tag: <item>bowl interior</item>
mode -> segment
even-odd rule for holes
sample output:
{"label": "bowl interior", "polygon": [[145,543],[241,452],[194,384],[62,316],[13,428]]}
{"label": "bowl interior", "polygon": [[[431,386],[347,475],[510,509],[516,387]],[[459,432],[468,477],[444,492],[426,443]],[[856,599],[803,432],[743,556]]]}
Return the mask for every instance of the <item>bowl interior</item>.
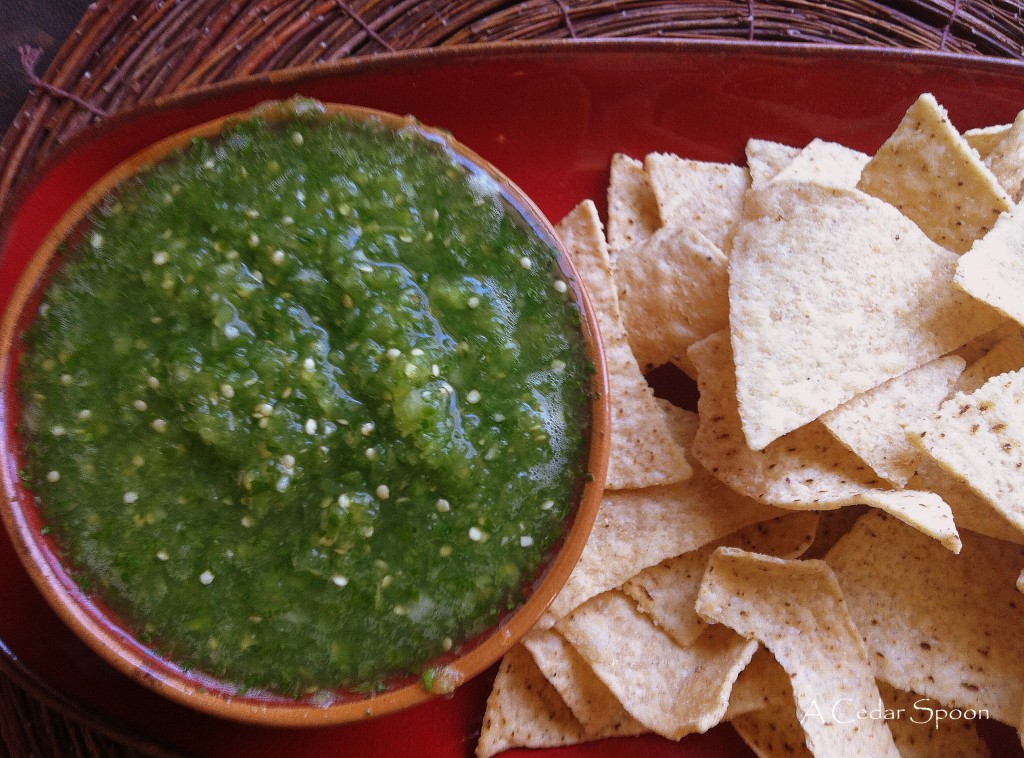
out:
{"label": "bowl interior", "polygon": [[[2,513],[17,553],[41,592],[62,619],[92,648],[122,672],[172,699],[210,713],[235,720],[279,726],[344,723],[399,710],[444,693],[494,664],[534,623],[569,576],[585,544],[597,512],[608,458],[609,418],[605,362],[596,319],[572,265],[551,225],[533,203],[498,170],[443,132],[424,127],[407,118],[358,107],[329,104],[326,110],[356,118],[374,118],[396,127],[413,127],[428,139],[446,144],[463,164],[488,174],[529,225],[561,253],[559,263],[580,306],[589,356],[597,368],[592,381],[587,478],[566,521],[562,537],[540,569],[524,589],[525,602],[502,616],[496,625],[429,664],[434,673],[432,690],[428,690],[420,676],[395,677],[385,682],[385,691],[372,693],[338,690],[297,699],[271,693],[237,691],[233,686],[193,670],[188,671],[153,652],[134,637],[127,624],[97,598],[77,587],[32,495],[24,487],[19,474],[25,453],[17,428],[20,416],[17,387],[19,357],[24,348],[19,336],[30,325],[51,274],[60,263],[58,248],[80,230],[87,214],[114,186],[194,139],[219,134],[229,122],[247,114],[236,114],[203,123],[159,142],[115,167],[78,198],[50,231],[37,253],[25,265],[0,324],[0,366],[2,479],[9,506]],[[289,106],[259,106],[262,113],[273,119],[287,113]]]}

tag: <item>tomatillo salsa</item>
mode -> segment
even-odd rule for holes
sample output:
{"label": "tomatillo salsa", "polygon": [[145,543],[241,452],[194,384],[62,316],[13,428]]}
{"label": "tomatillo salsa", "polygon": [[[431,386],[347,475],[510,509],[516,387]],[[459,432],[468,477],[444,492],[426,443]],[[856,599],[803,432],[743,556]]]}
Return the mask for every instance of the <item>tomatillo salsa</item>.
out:
{"label": "tomatillo salsa", "polygon": [[557,253],[517,212],[489,176],[468,168],[448,147],[411,129],[324,115],[310,106],[279,122],[255,117],[233,125],[219,139],[198,141],[132,179],[98,205],[79,241],[68,246],[29,331],[20,369],[27,479],[82,586],[97,595],[132,626],[139,639],[166,657],[240,686],[294,695],[336,687],[376,688],[389,675],[421,672],[426,662],[483,630],[517,599],[558,539],[584,473],[591,375],[578,306],[557,264]]}

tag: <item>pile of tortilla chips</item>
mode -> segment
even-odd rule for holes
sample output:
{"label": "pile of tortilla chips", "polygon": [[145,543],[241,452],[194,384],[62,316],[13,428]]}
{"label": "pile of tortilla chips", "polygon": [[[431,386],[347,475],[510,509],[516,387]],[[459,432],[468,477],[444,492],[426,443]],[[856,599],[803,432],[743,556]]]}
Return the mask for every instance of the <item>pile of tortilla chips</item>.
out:
{"label": "pile of tortilla chips", "polygon": [[[558,225],[597,310],[608,356],[613,413],[610,470],[596,526],[577,568],[542,620],[501,663],[476,747],[479,758],[513,747],[564,746],[607,737],[653,733],[675,740],[729,721],[758,756],[990,756],[976,726],[987,718],[1020,729],[1024,718],[1024,267],[1024,134],[1024,112],[1014,123],[959,133],[933,95],[921,95],[874,156],[818,139],[801,148],[751,138],[745,166],[703,162],[663,153],[612,159],[605,225],[592,201],[583,202]],[[696,413],[655,398],[644,372],[667,362],[691,376],[700,390]]]}

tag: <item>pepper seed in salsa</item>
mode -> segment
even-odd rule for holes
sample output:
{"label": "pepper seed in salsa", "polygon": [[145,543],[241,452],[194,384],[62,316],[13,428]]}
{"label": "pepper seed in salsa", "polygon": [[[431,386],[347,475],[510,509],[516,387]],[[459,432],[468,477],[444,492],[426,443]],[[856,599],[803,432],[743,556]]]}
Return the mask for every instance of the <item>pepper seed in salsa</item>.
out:
{"label": "pepper seed in salsa", "polygon": [[576,304],[562,277],[554,248],[524,223],[488,176],[470,172],[440,143],[371,121],[297,114],[282,122],[247,119],[214,140],[199,140],[123,185],[99,205],[80,241],[68,247],[28,333],[20,370],[27,480],[80,582],[126,619],[142,642],[172,660],[241,686],[297,695],[329,687],[375,687],[392,674],[419,673],[429,660],[479,633],[512,605],[555,544],[583,475],[591,374]]}

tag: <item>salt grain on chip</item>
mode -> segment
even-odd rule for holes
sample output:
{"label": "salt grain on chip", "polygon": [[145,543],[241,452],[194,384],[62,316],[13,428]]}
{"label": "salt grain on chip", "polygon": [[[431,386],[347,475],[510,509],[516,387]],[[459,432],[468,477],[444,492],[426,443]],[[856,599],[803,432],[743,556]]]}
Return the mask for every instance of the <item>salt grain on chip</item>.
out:
{"label": "salt grain on chip", "polygon": [[1015,724],[1024,700],[1024,607],[1014,584],[1024,563],[1024,548],[964,531],[962,555],[956,556],[884,513],[869,513],[832,549],[825,560],[834,570],[855,623],[864,638],[877,677],[900,689],[912,691],[953,708],[987,709],[991,718]]}
{"label": "salt grain on chip", "polygon": [[807,746],[815,757],[899,756],[891,734],[883,721],[848,718],[862,708],[871,709],[880,698],[863,641],[848,611],[835,576],[826,564],[816,560],[800,561],[778,559],[730,548],[720,548],[713,556],[703,581],[697,604],[698,613],[708,622],[726,625],[749,639],[761,641],[790,675],[798,720],[804,731]]}
{"label": "salt grain on chip", "polygon": [[660,408],[629,347],[624,329],[602,225],[593,202],[584,201],[559,223],[557,230],[578,270],[597,315],[607,362],[611,408],[611,446],[606,485],[610,489],[626,489],[682,481],[692,474],[683,450],[672,438],[664,411]]}
{"label": "salt grain on chip", "polygon": [[759,193],[735,238],[730,263],[730,325],[744,435],[755,451],[869,389],[949,352],[1000,323],[1000,315],[954,288],[952,280],[958,257],[935,244],[893,207],[856,190],[825,187],[811,183],[771,184]]}
{"label": "salt grain on chip", "polygon": [[859,187],[866,192],[897,207],[937,243],[956,253],[963,253],[992,227],[1000,213],[1012,207],[1011,199],[973,149],[951,123],[945,110],[931,94],[925,93],[910,107],[895,131],[879,149],[864,169]]}

